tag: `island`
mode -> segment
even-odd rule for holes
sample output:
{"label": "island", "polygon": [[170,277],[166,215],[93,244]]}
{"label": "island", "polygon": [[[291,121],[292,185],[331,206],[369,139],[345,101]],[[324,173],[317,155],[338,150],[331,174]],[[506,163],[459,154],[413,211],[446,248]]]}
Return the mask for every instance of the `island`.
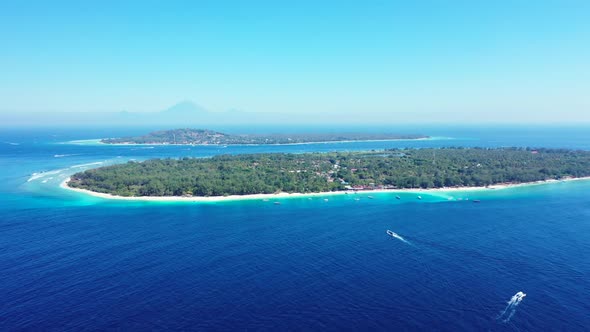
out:
{"label": "island", "polygon": [[590,177],[590,151],[578,151],[559,149],[501,148],[425,148],[421,149],[396,149],[360,152],[306,153],[300,154],[276,153],[231,155],[223,155],[207,158],[155,159],[139,162],[132,161],[125,163],[88,170],[74,174],[66,184],[70,188],[123,197],[202,197],[283,193],[322,193],[326,192],[408,188],[421,189],[488,186],[496,184],[514,184],[548,180]]}
{"label": "island", "polygon": [[177,129],[152,132],[142,136],[102,139],[100,143],[111,144],[145,144],[154,145],[158,144],[169,145],[228,145],[295,144],[330,142],[363,141],[388,140],[405,140],[426,139],[430,136],[421,135],[380,134],[336,133],[316,133],[294,134],[276,134],[270,135],[250,134],[234,135],[206,129],[198,129],[185,128],[181,129]]}

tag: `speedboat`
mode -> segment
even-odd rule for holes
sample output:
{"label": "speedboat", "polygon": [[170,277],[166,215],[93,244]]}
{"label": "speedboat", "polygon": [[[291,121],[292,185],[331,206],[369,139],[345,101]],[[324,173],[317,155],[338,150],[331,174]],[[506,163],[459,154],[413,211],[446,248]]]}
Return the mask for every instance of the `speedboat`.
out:
{"label": "speedboat", "polygon": [[401,237],[396,233],[390,230],[387,230],[386,233],[390,236],[394,237],[395,238],[401,239]]}
{"label": "speedboat", "polygon": [[400,240],[406,243],[410,243],[407,241],[402,237],[396,233],[390,230],[388,230],[386,231],[388,235],[392,237]]}
{"label": "speedboat", "polygon": [[400,200],[402,198],[400,196],[396,196],[396,199]]}
{"label": "speedboat", "polygon": [[421,196],[417,196],[417,199],[421,200],[423,198]]}

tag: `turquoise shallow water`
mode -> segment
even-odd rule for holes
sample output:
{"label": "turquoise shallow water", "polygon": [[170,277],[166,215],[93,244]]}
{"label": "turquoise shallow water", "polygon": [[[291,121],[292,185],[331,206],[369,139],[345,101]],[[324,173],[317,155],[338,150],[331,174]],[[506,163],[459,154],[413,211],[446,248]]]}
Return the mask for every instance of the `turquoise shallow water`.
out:
{"label": "turquoise shallow water", "polygon": [[[474,145],[485,146],[520,145],[546,145],[589,149],[590,131],[547,129],[513,131],[487,128],[478,134],[468,129],[436,133],[454,140],[413,142],[383,142],[261,147],[122,147],[57,144],[68,140],[98,138],[108,130],[80,131],[66,130],[0,131],[0,258],[0,295],[0,330],[56,330],[103,329],[140,330],[167,329],[202,330],[248,329],[261,330],[503,330],[526,331],[553,330],[584,331],[590,324],[590,259],[590,181],[567,182],[502,190],[424,194],[418,201],[413,193],[403,193],[398,201],[393,194],[373,194],[370,200],[365,194],[333,196],[326,202],[320,198],[288,198],[279,206],[261,200],[214,203],[165,203],[109,201],[58,189],[59,182],[76,170],[132,159],[144,159],[159,156],[207,156],[220,153],[242,153],[268,151],[306,152],[340,149],[355,150],[413,145],[417,146]],[[527,294],[521,302],[507,303],[519,290]],[[389,228],[405,241],[386,235]]]}

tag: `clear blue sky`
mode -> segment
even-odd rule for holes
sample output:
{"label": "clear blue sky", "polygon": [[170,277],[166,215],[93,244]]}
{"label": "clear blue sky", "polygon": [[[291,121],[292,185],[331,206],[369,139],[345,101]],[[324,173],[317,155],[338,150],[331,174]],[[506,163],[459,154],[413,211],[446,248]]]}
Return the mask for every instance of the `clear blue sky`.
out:
{"label": "clear blue sky", "polygon": [[0,2],[0,112],[53,111],[156,111],[182,100],[192,100],[214,111],[233,109],[261,112],[308,113],[367,112],[408,121],[451,119],[494,121],[557,121],[590,120],[590,1],[289,1],[170,1],[4,1]]}

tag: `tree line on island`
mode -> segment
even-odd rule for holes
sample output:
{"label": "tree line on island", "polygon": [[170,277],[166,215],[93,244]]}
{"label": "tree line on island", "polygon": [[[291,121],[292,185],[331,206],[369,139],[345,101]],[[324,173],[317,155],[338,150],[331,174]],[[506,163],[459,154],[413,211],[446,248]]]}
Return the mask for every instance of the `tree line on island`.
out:
{"label": "tree line on island", "polygon": [[389,188],[427,188],[485,186],[503,183],[520,183],[551,179],[590,176],[590,152],[556,149],[501,148],[497,149],[471,148],[397,149],[381,151],[357,152],[308,153],[300,154],[274,153],[234,155],[221,155],[208,158],[154,159],[141,162],[133,162],[98,168],[74,174],[68,184],[70,187],[123,196],[210,196],[268,194],[280,192],[299,193],[324,192],[340,190],[361,190]]}
{"label": "tree line on island", "polygon": [[237,135],[224,133],[206,129],[196,129],[184,128],[171,130],[157,131],[142,136],[102,139],[101,142],[108,144],[168,144],[172,145],[176,144],[193,145],[224,145],[247,144],[291,144],[320,142],[379,140],[414,139],[429,138],[425,135],[399,134],[366,134],[344,133],[317,133],[295,134],[274,134],[270,135],[248,134]]}

